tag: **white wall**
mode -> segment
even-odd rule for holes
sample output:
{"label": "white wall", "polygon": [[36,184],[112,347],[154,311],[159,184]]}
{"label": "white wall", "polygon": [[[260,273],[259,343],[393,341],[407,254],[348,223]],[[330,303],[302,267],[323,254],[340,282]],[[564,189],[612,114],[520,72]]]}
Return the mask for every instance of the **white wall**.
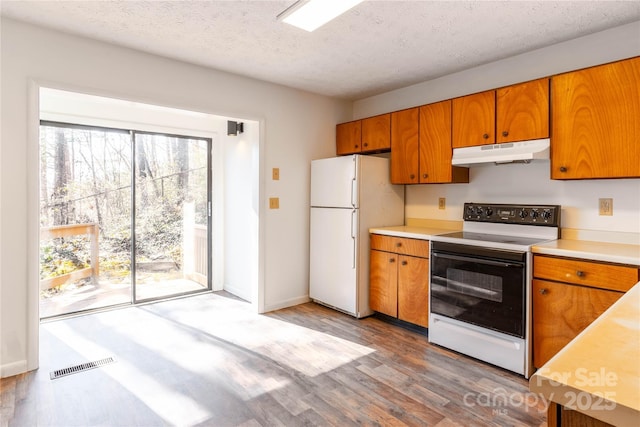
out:
{"label": "white wall", "polygon": [[[243,121],[244,133],[234,136],[227,136],[225,131],[221,132],[220,152],[224,163],[219,168],[225,171],[223,187],[224,197],[223,215],[224,225],[221,231],[226,234],[221,237],[224,243],[224,249],[221,254],[224,258],[224,289],[248,301],[255,301],[258,296],[253,294],[256,289],[258,270],[258,246],[255,238],[259,231],[258,214],[259,210],[258,189],[259,178],[258,174],[259,158],[259,123]],[[264,175],[270,175],[267,170]]]}
{"label": "white wall", "polygon": [[[462,204],[468,201],[476,202],[511,203],[541,203],[562,205],[562,226],[567,228],[640,233],[640,179],[565,181],[550,181],[549,162],[526,165],[481,166],[470,169],[470,184],[422,185],[406,186],[406,218],[415,218],[462,220]],[[360,118],[425,104],[568,71],[640,55],[640,21],[485,65],[354,102],[354,118]],[[599,216],[597,212],[598,198],[614,197],[614,216]],[[438,209],[438,197],[447,197],[447,208],[443,211]]]}
{"label": "white wall", "polygon": [[[2,123],[0,149],[0,236],[0,364],[2,377],[37,367],[37,280],[38,208],[37,169],[38,85],[231,117],[242,117],[260,122],[260,154],[257,170],[260,177],[259,204],[262,213],[259,219],[260,253],[258,279],[265,289],[258,303],[266,310],[306,301],[308,294],[308,197],[310,159],[334,155],[335,123],[350,119],[351,104],[279,86],[44,29],[2,18],[1,29],[1,115]],[[266,210],[268,196],[281,197],[279,210]],[[268,179],[272,167],[281,167],[281,181],[275,184]]]}

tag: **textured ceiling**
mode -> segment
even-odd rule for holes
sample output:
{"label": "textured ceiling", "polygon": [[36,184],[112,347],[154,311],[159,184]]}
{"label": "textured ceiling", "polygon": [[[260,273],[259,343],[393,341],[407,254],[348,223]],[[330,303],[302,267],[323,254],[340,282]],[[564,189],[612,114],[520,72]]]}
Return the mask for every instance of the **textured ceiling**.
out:
{"label": "textured ceiling", "polygon": [[326,95],[354,100],[377,94],[616,26],[640,20],[640,1],[366,1],[311,34],[278,21],[275,17],[295,1],[13,1],[1,0],[0,7],[4,16],[192,63]]}

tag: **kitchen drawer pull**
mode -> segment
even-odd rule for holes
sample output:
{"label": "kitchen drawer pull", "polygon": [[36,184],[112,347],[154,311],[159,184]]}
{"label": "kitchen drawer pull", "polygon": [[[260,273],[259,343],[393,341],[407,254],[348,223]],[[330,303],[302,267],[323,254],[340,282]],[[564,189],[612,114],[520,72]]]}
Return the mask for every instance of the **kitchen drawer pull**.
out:
{"label": "kitchen drawer pull", "polygon": [[582,270],[578,270],[577,269],[576,274],[578,277],[583,277],[585,276],[585,272],[581,271]]}
{"label": "kitchen drawer pull", "polygon": [[544,288],[543,288],[539,290],[540,294],[544,295],[548,293],[548,290]]}
{"label": "kitchen drawer pull", "polygon": [[568,167],[562,166],[559,168],[560,172],[567,172],[567,168]]}
{"label": "kitchen drawer pull", "polygon": [[401,242],[397,242],[396,245],[396,247],[401,247],[402,245],[402,243]]}
{"label": "kitchen drawer pull", "polygon": [[390,263],[394,263],[395,262],[395,258],[390,258],[389,261]]}
{"label": "kitchen drawer pull", "polygon": [[404,262],[403,260],[401,264],[403,265],[403,266],[408,264],[409,263],[405,260]]}

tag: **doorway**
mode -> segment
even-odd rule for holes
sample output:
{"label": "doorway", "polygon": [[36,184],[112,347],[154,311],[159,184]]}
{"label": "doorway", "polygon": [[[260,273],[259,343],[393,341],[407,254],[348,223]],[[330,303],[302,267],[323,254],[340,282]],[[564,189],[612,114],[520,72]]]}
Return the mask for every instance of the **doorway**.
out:
{"label": "doorway", "polygon": [[40,123],[40,319],[49,318],[108,307],[156,300],[211,290],[211,232],[212,140],[208,138],[148,132],[47,121]]}

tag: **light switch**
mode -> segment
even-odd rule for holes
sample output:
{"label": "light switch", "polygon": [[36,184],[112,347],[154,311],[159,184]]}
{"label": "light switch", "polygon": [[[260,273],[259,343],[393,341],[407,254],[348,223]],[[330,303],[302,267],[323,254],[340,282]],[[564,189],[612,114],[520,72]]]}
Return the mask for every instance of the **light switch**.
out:
{"label": "light switch", "polygon": [[446,198],[442,197],[438,199],[438,207],[440,210],[444,210],[446,207]]}
{"label": "light switch", "polygon": [[279,180],[280,177],[279,168],[273,168],[272,171],[272,179],[275,180]]}
{"label": "light switch", "polygon": [[604,216],[612,216],[613,214],[613,199],[611,198],[600,198],[599,201],[599,215]]}

